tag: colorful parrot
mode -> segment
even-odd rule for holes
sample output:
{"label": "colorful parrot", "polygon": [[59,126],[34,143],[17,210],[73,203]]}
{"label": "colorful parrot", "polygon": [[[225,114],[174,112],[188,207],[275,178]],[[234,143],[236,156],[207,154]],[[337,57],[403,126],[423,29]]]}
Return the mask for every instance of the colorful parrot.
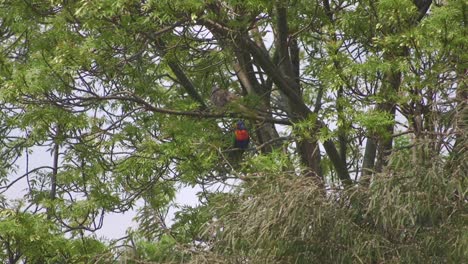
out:
{"label": "colorful parrot", "polygon": [[248,131],[243,121],[239,120],[236,125],[236,128],[234,132],[234,147],[236,148],[243,149],[243,150],[247,149],[249,144],[250,138]]}

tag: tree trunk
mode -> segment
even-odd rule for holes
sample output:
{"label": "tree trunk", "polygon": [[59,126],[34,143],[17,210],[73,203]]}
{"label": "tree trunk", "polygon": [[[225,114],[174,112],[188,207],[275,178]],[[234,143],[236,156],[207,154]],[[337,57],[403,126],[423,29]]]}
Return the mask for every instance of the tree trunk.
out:
{"label": "tree trunk", "polygon": [[[391,153],[393,142],[394,125],[392,124],[385,127],[385,134],[381,135],[376,135],[377,140],[374,140],[371,136],[367,138],[362,171],[361,175],[366,177],[368,179],[373,171],[380,172],[387,164],[388,157]],[[377,104],[377,110],[390,114],[392,120],[395,120],[396,106],[395,98],[401,82],[401,72],[396,70],[391,70],[385,74],[381,89],[379,94],[384,102]]]}
{"label": "tree trunk", "polygon": [[377,146],[376,142],[372,137],[368,137],[366,143],[365,150],[363,158],[363,163],[361,175],[361,181],[363,181],[369,183],[371,176],[372,176],[375,164],[376,153],[377,151]]}
{"label": "tree trunk", "polygon": [[[291,107],[291,112],[287,114],[294,118],[296,115],[301,117],[301,119],[305,119],[311,112],[310,110],[304,111],[297,107],[297,105],[301,105],[305,106],[301,93],[299,79],[299,49],[297,41],[289,41],[289,31],[287,17],[287,11],[285,6],[277,3],[276,8],[277,17],[276,20],[276,39],[275,46],[279,56],[279,68],[281,73],[287,79],[288,83],[293,84],[290,87],[293,93],[297,95],[297,100],[288,96],[289,101],[288,103]],[[297,142],[298,148],[302,163],[308,167],[310,171],[305,174],[311,175],[322,181],[323,179],[322,170],[320,166],[320,151],[318,143],[316,139],[305,139]],[[316,129],[310,133],[315,135]]]}

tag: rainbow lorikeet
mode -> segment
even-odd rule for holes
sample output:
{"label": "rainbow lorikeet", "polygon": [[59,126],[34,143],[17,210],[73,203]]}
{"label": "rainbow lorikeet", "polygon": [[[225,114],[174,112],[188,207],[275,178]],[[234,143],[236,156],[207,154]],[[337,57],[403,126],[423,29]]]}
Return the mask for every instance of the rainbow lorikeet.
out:
{"label": "rainbow lorikeet", "polygon": [[247,149],[249,144],[250,138],[248,131],[243,121],[241,120],[237,122],[235,131],[234,132],[234,147],[236,148],[243,149]]}

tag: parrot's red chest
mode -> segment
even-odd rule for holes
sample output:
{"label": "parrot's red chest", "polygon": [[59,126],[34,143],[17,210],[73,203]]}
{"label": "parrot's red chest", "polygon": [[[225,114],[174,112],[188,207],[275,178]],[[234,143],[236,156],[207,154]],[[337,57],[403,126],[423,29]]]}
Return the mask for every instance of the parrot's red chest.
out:
{"label": "parrot's red chest", "polygon": [[247,130],[235,130],[235,139],[238,141],[244,141],[249,139],[249,134]]}

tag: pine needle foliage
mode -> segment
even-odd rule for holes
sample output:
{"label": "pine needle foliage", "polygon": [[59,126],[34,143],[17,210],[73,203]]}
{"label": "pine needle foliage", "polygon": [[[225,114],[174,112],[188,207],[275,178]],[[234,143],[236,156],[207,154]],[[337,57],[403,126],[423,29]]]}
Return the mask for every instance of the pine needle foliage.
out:
{"label": "pine needle foliage", "polygon": [[206,226],[204,234],[213,238],[204,246],[196,249],[180,245],[179,249],[184,253],[186,263],[425,263],[461,263],[467,259],[468,232],[466,224],[467,210],[466,204],[467,188],[464,172],[459,170],[452,171],[446,170],[446,161],[439,157],[434,157],[426,163],[414,164],[408,162],[408,151],[395,152],[391,157],[391,165],[383,172],[375,176],[369,187],[357,186],[348,190],[328,190],[326,194],[314,184],[313,180],[286,173],[279,175],[267,174],[250,176],[237,193],[224,196],[211,204],[212,212],[219,217]]}

